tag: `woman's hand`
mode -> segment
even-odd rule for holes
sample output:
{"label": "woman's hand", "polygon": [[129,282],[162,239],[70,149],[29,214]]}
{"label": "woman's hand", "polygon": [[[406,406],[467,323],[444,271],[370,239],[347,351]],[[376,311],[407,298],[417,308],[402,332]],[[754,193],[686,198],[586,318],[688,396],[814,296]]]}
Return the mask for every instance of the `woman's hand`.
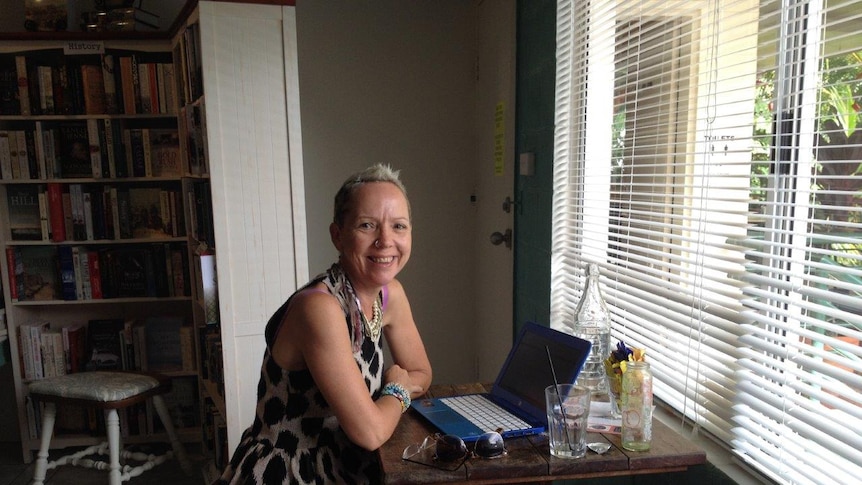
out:
{"label": "woman's hand", "polygon": [[383,379],[383,384],[394,383],[392,382],[399,384],[412,394],[416,393],[420,393],[424,391],[423,387],[421,385],[412,383],[409,372],[396,364],[394,364],[385,371]]}

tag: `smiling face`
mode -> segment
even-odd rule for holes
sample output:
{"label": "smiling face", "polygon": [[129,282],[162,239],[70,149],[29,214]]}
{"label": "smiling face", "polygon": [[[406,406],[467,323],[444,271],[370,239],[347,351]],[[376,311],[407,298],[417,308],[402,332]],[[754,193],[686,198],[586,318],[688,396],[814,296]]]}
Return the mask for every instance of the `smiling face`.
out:
{"label": "smiling face", "polygon": [[394,278],[408,261],[411,252],[412,238],[409,206],[405,194],[394,184],[387,182],[369,182],[357,187],[350,198],[342,226],[334,223],[330,227],[331,239],[340,255],[340,262],[347,273],[354,288],[358,292],[366,291],[375,293]]}

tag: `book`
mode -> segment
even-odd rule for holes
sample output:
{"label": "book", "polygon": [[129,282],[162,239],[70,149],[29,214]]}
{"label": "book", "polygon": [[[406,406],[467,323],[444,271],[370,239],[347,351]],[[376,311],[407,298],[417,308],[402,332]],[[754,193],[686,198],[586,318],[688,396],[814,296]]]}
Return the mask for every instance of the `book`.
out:
{"label": "book", "polygon": [[119,113],[119,106],[118,97],[116,68],[114,55],[110,54],[104,54],[102,58],[101,66],[103,74],[103,80],[105,104],[105,112],[108,114],[115,114]]}
{"label": "book", "polygon": [[15,267],[15,274],[17,301],[47,301],[59,299],[60,291],[57,250],[52,246],[24,246],[14,248]]}
{"label": "book", "polygon": [[106,90],[102,65],[86,64],[80,66],[83,91],[85,114],[103,114],[107,113],[106,104]]}
{"label": "book", "polygon": [[75,275],[75,270],[72,246],[64,245],[57,247],[59,269],[60,273],[60,289],[63,300],[70,301],[74,301],[78,299],[77,286]]}
{"label": "book", "polygon": [[170,316],[152,316],[145,320],[146,367],[148,371],[179,371],[183,369],[182,345],[181,331],[184,321],[182,317]]}
{"label": "book", "polygon": [[41,114],[46,115],[55,114],[54,106],[53,85],[53,80],[52,67],[48,65],[38,65],[36,68],[37,76],[40,111]]}
{"label": "book", "polygon": [[[7,131],[0,131],[0,177],[4,180],[13,180],[12,161],[10,139],[10,133]],[[16,144],[16,157],[17,155],[17,142]]]}
{"label": "book", "polygon": [[129,129],[124,135],[128,140],[127,156],[130,161],[131,171],[131,175],[135,177],[147,177],[147,171],[146,157],[144,143],[144,129]]}
{"label": "book", "polygon": [[102,157],[101,134],[102,130],[100,126],[99,120],[93,119],[88,119],[87,122],[88,142],[91,165],[91,170],[90,177],[101,178],[103,174]]}
{"label": "book", "polygon": [[24,55],[16,55],[15,57],[17,78],[18,80],[18,96],[20,107],[20,114],[24,116],[32,115],[30,103],[29,82],[29,75],[26,58]]}
{"label": "book", "polygon": [[49,218],[48,199],[47,190],[39,188],[38,197],[42,238],[43,241],[51,241],[51,231]]}
{"label": "book", "polygon": [[123,113],[128,114],[137,114],[136,105],[135,83],[133,77],[133,56],[122,56],[119,58],[120,72],[120,83],[122,95],[122,101]]}
{"label": "book", "polygon": [[12,240],[43,240],[39,203],[39,195],[40,189],[38,185],[9,185],[6,189],[10,236]]}
{"label": "book", "polygon": [[49,330],[41,333],[41,345],[43,372],[45,378],[66,375],[65,356],[62,333],[56,330]]}
{"label": "book", "polygon": [[101,270],[100,255],[97,250],[87,250],[87,267],[91,293],[90,295],[92,299],[103,299],[102,285]]}
{"label": "book", "polygon": [[124,320],[116,318],[109,318],[105,319],[92,319],[87,322],[87,351],[88,359],[84,369],[88,370],[121,369],[120,356],[122,352],[120,339],[120,335],[124,327]]}
{"label": "book", "polygon": [[151,129],[149,134],[151,150],[151,156],[152,176],[157,177],[179,177],[182,173],[180,154],[180,146],[178,130],[172,129]]}
{"label": "book", "polygon": [[45,377],[43,365],[43,358],[41,345],[42,341],[41,337],[42,333],[50,331],[50,323],[44,322],[29,323],[19,326],[23,353],[23,357],[25,361],[25,379],[41,379]]}
{"label": "book", "polygon": [[20,114],[20,109],[17,70],[14,63],[14,59],[7,63],[8,58],[0,59],[0,89],[0,115],[16,115]]}
{"label": "book", "polygon": [[93,178],[93,164],[90,149],[90,137],[87,122],[70,122],[60,124],[57,129],[57,141],[59,173],[60,178]]}
{"label": "book", "polygon": [[60,183],[52,182],[47,183],[48,207],[51,230],[51,240],[54,242],[64,242],[66,239],[63,202],[62,198],[63,194],[63,188]]}
{"label": "book", "polygon": [[161,238],[170,236],[166,231],[162,213],[162,199],[161,195],[162,189],[149,187],[145,188],[129,188],[129,203],[131,231],[134,238]]}
{"label": "book", "polygon": [[115,293],[114,297],[125,298],[156,297],[155,271],[152,254],[149,248],[142,246],[132,246],[130,247],[115,248],[106,252],[106,257],[103,261],[107,266],[103,265],[103,293],[105,292],[104,277],[108,275],[111,291]]}
{"label": "book", "polygon": [[65,352],[66,368],[66,373],[73,373],[83,371],[85,366],[87,357],[86,352],[86,327],[81,324],[74,324],[62,328],[63,346]]}

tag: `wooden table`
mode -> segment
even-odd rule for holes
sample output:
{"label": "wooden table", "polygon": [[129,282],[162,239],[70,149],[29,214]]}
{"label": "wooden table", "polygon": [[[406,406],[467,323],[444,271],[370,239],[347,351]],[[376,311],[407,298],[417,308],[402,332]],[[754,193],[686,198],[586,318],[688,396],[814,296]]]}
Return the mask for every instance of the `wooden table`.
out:
{"label": "wooden table", "polygon": [[[606,454],[598,455],[588,450],[584,459],[563,459],[550,456],[548,438],[545,434],[506,440],[507,455],[498,459],[471,458],[455,471],[446,471],[403,460],[401,456],[405,446],[418,443],[437,430],[423,418],[412,410],[405,413],[392,437],[379,451],[386,484],[461,483],[504,483],[549,482],[553,480],[673,472],[686,470],[691,465],[705,464],[706,453],[689,440],[657,420],[653,419],[653,437],[650,450],[645,452],[631,452],[622,449],[620,435],[589,433],[586,442],[607,441],[613,446]],[[427,395],[437,397],[488,391],[490,384],[467,384],[452,386],[432,386]]]}

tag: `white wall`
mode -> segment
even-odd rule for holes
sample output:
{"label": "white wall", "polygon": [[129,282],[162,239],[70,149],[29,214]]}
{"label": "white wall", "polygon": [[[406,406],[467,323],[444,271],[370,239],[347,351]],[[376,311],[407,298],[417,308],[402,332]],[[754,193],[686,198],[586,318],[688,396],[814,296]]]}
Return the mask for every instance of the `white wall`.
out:
{"label": "white wall", "polygon": [[413,256],[400,277],[411,300],[414,314],[432,361],[435,384],[476,380],[473,333],[475,311],[474,265],[475,215],[469,203],[475,175],[475,7],[472,1],[454,0],[405,1],[401,0],[297,0],[297,27],[303,148],[305,170],[310,274],[316,274],[327,268],[337,257],[328,236],[333,196],[347,175],[378,161],[400,169],[414,210]]}

